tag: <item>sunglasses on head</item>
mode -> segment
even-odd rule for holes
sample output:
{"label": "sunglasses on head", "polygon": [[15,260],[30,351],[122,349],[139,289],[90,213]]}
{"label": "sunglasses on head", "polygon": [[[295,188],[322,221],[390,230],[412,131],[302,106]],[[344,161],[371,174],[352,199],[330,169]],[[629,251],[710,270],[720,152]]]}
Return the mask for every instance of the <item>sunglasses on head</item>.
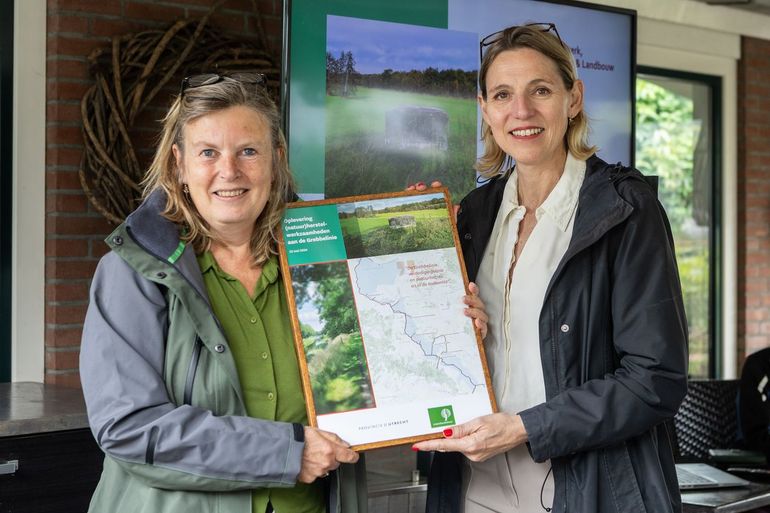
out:
{"label": "sunglasses on head", "polygon": [[184,78],[181,83],[180,94],[181,98],[187,90],[191,89],[215,84],[227,79],[232,80],[246,84],[253,84],[265,86],[267,81],[265,75],[261,73],[249,72],[234,72],[225,74],[208,73],[192,75]]}
{"label": "sunglasses on head", "polygon": [[545,33],[553,31],[560,43],[564,46],[564,43],[559,34],[555,24],[553,23],[529,23],[523,25],[508,27],[507,28],[488,35],[480,41],[480,59],[483,59],[483,52],[484,48],[493,44],[500,40],[505,32],[509,30],[521,27],[529,27],[540,28],[540,31]]}

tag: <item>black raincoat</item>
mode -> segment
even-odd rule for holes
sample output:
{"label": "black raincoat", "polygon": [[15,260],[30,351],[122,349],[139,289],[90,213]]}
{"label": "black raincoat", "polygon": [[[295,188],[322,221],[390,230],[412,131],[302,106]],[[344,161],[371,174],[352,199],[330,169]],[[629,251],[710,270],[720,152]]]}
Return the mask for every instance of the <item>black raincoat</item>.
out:
{"label": "black raincoat", "polygon": [[[672,452],[673,435],[663,422],[674,416],[687,390],[687,326],[670,227],[655,190],[638,170],[608,164],[594,155],[588,159],[585,178],[581,188],[572,239],[549,284],[539,318],[540,348],[547,401],[519,413],[529,436],[528,446],[534,461],[551,460],[555,486],[553,513],[665,513],[682,511]],[[470,280],[475,279],[499,209],[508,175],[497,178],[468,194],[458,211],[458,229]],[[427,513],[452,513],[460,511],[461,456],[457,453],[435,453],[429,479]]]}

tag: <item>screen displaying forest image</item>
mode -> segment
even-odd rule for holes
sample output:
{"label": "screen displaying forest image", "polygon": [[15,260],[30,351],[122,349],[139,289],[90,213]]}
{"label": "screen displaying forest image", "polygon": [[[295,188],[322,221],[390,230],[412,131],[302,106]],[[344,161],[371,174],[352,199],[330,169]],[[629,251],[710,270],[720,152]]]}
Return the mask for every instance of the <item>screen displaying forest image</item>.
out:
{"label": "screen displaying forest image", "polygon": [[369,372],[346,261],[296,266],[291,268],[292,286],[296,304],[309,374],[311,378],[313,399],[316,415],[370,408],[375,406]]}
{"label": "screen displaying forest image", "polygon": [[441,180],[454,197],[461,198],[475,186],[474,164],[477,147],[476,79],[478,64],[478,35],[473,33],[329,15],[327,20],[326,89],[325,197],[335,197],[401,190],[408,184]]}
{"label": "screen displaying forest image", "polygon": [[452,247],[454,243],[447,205],[443,193],[429,196],[392,198],[339,204],[338,209],[343,238],[348,258],[358,258]]}

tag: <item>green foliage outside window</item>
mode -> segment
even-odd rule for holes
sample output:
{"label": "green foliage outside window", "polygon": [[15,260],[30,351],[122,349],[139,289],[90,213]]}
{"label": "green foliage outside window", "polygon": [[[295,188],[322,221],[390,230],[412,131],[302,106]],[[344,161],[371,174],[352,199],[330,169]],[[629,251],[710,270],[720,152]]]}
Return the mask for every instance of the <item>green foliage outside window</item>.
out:
{"label": "green foliage outside window", "polygon": [[637,132],[636,137],[637,167],[646,174],[654,174],[660,176],[661,184],[658,196],[664,205],[672,225],[676,229],[682,226],[687,218],[692,218],[693,172],[693,158],[699,126],[693,122],[693,104],[689,98],[677,95],[655,84],[637,79]]}
{"label": "green foliage outside window", "polygon": [[636,134],[636,165],[644,174],[659,176],[659,198],[665,209],[670,220],[675,241],[677,258],[689,328],[690,342],[690,355],[689,372],[691,377],[708,377],[709,337],[709,241],[710,227],[706,224],[710,216],[697,215],[693,206],[695,202],[694,157],[701,127],[699,120],[694,119],[692,99],[638,77],[636,84],[637,117]]}

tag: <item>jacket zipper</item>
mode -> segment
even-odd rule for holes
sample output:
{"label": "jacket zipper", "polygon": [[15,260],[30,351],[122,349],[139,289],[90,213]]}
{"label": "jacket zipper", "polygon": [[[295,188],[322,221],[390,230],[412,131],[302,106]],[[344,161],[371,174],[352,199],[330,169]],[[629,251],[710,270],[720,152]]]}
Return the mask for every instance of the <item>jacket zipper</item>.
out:
{"label": "jacket zipper", "polygon": [[183,404],[191,405],[192,395],[194,382],[197,371],[198,364],[202,347],[202,343],[199,337],[196,336],[191,358],[186,378],[183,399]]}
{"label": "jacket zipper", "polygon": [[[207,308],[224,339],[227,340],[224,334],[224,330],[220,322],[216,316],[207,298],[201,294],[188,277],[184,273],[180,271],[176,264],[168,264],[168,262],[151,251],[137,240],[134,236],[130,234],[131,230],[126,226],[126,232],[131,238],[133,242],[147,254],[155,258],[166,265],[170,265],[190,286],[195,294],[203,300]],[[202,345],[200,338],[196,338],[196,345],[198,356],[200,353],[200,345]],[[183,395],[183,400],[187,395],[187,384],[192,391],[192,382],[188,383],[186,381],[185,392]],[[244,412],[246,411],[245,404],[240,394],[237,394]],[[188,372],[188,380],[190,377],[189,370]],[[195,361],[197,365],[197,357]],[[194,372],[192,377],[194,378]]]}

